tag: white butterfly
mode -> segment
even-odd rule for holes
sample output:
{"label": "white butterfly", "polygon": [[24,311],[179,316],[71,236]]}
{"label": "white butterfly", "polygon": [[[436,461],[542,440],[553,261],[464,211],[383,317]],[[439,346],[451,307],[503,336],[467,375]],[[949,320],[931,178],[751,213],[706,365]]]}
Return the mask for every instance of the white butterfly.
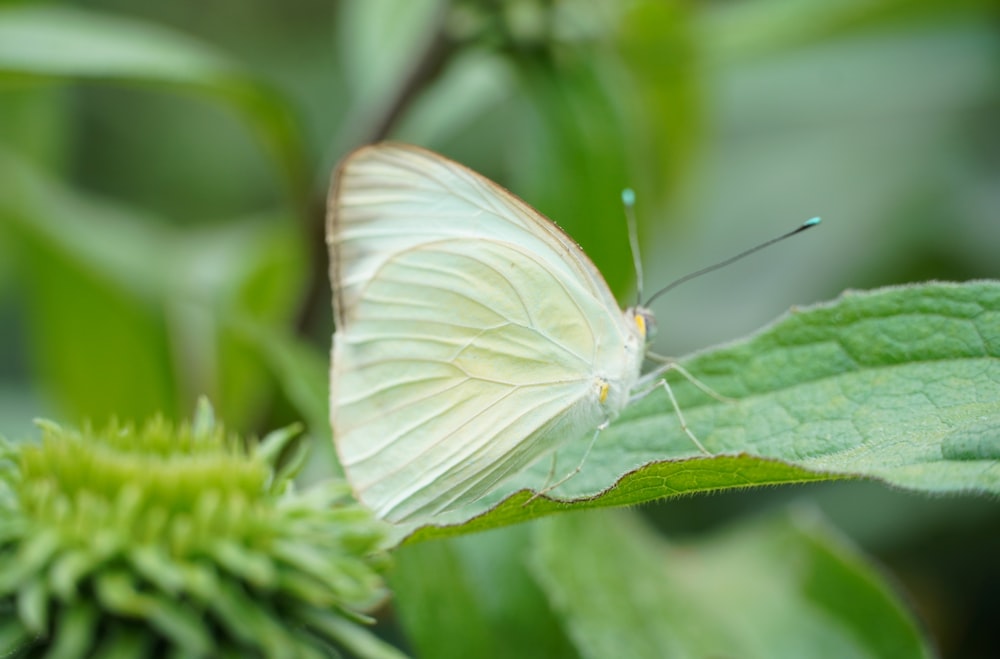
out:
{"label": "white butterfly", "polygon": [[624,407],[640,379],[651,312],[641,306],[622,311],[596,267],[565,233],[514,195],[463,166],[434,153],[408,145],[384,143],[361,148],[348,156],[336,171],[329,200],[327,238],[330,251],[336,327],[332,353],[331,415],[338,455],[357,496],[379,516],[393,522],[420,521],[474,501],[559,446],[607,425]]}

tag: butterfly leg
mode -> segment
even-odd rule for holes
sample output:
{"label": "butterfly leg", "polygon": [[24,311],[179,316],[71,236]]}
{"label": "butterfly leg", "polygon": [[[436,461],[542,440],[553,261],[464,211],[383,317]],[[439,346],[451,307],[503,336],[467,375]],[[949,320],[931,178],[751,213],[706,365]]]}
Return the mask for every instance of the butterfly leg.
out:
{"label": "butterfly leg", "polygon": [[[552,482],[555,476],[556,471],[557,467],[558,451],[553,452],[550,463],[550,468],[545,481],[546,485],[542,491],[548,491],[547,485]],[[528,501],[533,500],[533,499],[539,495],[537,494]]]}
{"label": "butterfly leg", "polygon": [[659,379],[667,373],[672,370],[677,372],[702,392],[720,402],[729,403],[737,400],[720,394],[694,376],[677,362],[667,357],[650,353],[646,356],[661,363],[658,367],[640,378],[637,388],[641,389],[656,379],[656,383],[645,392],[640,394],[637,398],[642,398],[660,385]]}
{"label": "butterfly leg", "polygon": [[588,446],[583,456],[577,466],[565,476],[554,483],[551,482],[556,472],[556,464],[557,454],[553,454],[551,465],[545,486],[530,497],[523,505],[527,505],[539,497],[544,495],[558,487],[579,473],[586,462],[599,434],[609,425],[609,421],[605,421],[596,429]]}
{"label": "butterfly leg", "polygon": [[676,371],[701,391],[720,402],[727,403],[735,402],[737,400],[720,394],[704,383],[689,373],[686,369],[676,362],[670,362],[668,370],[672,370]]}
{"label": "butterfly leg", "polygon": [[648,357],[660,362],[660,366],[642,377],[638,384],[639,392],[632,396],[631,401],[639,400],[661,387],[666,391],[680,423],[682,429],[689,438],[704,455],[712,455],[697,438],[687,425],[685,418],[669,384],[664,376],[667,372],[674,370],[704,393],[723,403],[736,402],[734,399],[721,395],[695,377],[677,362],[669,358],[650,353]]}
{"label": "butterfly leg", "polygon": [[[707,456],[712,455],[702,444],[687,425],[686,421],[679,405],[669,384],[664,377],[657,384],[665,390],[669,397],[680,424],[681,428],[689,438],[702,453]],[[689,375],[687,377],[691,379]]]}

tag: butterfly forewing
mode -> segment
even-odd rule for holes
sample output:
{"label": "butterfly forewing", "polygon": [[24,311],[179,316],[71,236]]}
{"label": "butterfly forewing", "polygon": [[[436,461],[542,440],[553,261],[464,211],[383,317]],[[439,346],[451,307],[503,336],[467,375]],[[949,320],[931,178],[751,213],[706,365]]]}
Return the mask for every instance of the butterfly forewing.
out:
{"label": "butterfly forewing", "polygon": [[521,245],[542,257],[550,266],[581,282],[590,293],[617,311],[617,303],[596,267],[567,235],[525,203],[496,184],[459,164],[426,150],[403,144],[380,144],[361,148],[349,156],[335,174],[329,202],[329,222],[327,238],[330,245],[337,320],[350,312],[362,288],[384,260],[410,247],[449,237],[463,237],[475,240],[499,240]]}

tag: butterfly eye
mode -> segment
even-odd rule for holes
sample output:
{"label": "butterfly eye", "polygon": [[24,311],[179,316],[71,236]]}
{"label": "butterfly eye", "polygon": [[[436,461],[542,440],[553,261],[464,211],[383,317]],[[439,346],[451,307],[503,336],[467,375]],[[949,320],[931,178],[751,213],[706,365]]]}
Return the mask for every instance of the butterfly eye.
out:
{"label": "butterfly eye", "polygon": [[634,322],[644,340],[648,342],[655,336],[657,328],[655,317],[651,310],[640,307],[634,308]]}

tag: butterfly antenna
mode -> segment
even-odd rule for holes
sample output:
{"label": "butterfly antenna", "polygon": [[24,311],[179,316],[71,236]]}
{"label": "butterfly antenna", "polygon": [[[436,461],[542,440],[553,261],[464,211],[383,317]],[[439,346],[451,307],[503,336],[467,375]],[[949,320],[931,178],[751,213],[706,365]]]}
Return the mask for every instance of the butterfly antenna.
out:
{"label": "butterfly antenna", "polygon": [[757,245],[725,260],[701,269],[682,277],[662,288],[645,301],[644,306],[649,306],[655,299],[683,283],[726,266],[754,253],[815,226],[821,222],[821,218],[815,217],[808,220],[795,229]]}
{"label": "butterfly antenna", "polygon": [[642,298],[644,280],[639,245],[636,220],[634,208],[635,204],[635,192],[631,188],[627,188],[622,191],[622,200],[624,207],[627,223],[627,227],[630,246],[636,278],[637,300],[635,305],[641,304]]}

